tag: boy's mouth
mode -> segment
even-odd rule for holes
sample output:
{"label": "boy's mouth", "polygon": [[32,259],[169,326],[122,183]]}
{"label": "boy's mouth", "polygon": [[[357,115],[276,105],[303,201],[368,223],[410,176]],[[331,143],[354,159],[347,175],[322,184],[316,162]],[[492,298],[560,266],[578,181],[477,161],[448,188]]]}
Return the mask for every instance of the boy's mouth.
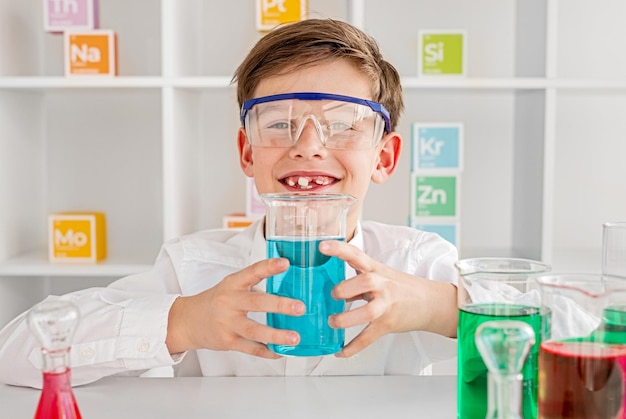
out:
{"label": "boy's mouth", "polygon": [[321,175],[305,176],[299,175],[294,176],[288,176],[280,180],[280,181],[290,189],[295,190],[310,190],[319,189],[333,184],[339,180],[335,178],[330,176]]}

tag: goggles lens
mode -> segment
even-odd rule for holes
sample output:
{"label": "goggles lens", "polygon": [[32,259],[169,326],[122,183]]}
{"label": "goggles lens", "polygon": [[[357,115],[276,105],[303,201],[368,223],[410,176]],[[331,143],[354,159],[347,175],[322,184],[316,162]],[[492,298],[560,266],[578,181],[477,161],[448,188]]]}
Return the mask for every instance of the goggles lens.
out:
{"label": "goggles lens", "polygon": [[306,127],[313,127],[325,147],[336,149],[366,149],[376,145],[385,131],[389,131],[389,114],[381,104],[353,97],[318,93],[292,93],[256,98],[245,102],[242,107],[241,118],[251,144],[258,147],[292,147],[299,139]]}

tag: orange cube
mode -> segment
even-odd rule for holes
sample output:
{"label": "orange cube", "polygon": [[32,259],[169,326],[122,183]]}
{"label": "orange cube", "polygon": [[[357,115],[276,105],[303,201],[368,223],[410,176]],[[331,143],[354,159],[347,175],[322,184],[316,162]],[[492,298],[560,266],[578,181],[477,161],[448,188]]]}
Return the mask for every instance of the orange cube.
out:
{"label": "orange cube", "polygon": [[99,31],[79,32],[68,31],[64,33],[65,59],[65,76],[117,76],[117,51],[116,36],[115,32],[108,30],[97,30]]}
{"label": "orange cube", "polygon": [[240,213],[235,213],[224,216],[223,215],[223,219],[222,228],[227,229],[242,230],[251,225],[255,220],[255,219],[248,217],[244,214]]}

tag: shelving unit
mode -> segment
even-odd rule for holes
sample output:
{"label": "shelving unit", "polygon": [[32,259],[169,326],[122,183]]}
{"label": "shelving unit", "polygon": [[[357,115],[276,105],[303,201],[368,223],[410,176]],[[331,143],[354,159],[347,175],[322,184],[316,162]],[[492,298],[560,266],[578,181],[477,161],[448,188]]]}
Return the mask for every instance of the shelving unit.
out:
{"label": "shelving unit", "polygon": [[[189,232],[221,226],[221,215],[245,209],[245,179],[238,166],[235,142],[238,123],[235,90],[229,83],[235,68],[261,34],[254,29],[254,3],[244,0],[219,3],[219,11],[211,0],[109,0],[100,3],[100,26],[118,32],[119,78],[73,79],[62,77],[62,36],[43,32],[41,1],[5,0],[0,3],[0,215],[0,325],[46,295],[101,284],[150,267],[163,241]],[[358,0],[309,0],[311,16],[344,19],[361,26],[378,40],[384,54],[401,72],[406,105],[398,130],[406,140],[400,168],[387,185],[372,185],[363,217],[393,224],[406,224],[408,213],[410,123],[415,122],[464,122],[466,138],[461,201],[461,257],[502,255],[538,258],[552,264],[555,270],[599,270],[602,222],[626,219],[626,140],[626,59],[621,52],[626,43],[625,4],[620,0],[432,0],[381,2]],[[100,265],[50,265],[45,258],[47,215],[53,211],[97,209],[107,214],[109,258]],[[465,29],[468,34],[468,77],[463,79],[430,79],[417,77],[417,34],[419,29]]]}

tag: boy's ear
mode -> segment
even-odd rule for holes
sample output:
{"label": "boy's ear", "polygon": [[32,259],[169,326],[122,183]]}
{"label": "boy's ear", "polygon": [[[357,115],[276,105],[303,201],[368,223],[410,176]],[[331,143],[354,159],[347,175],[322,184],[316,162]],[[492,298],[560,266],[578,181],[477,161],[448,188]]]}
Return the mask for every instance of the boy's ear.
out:
{"label": "boy's ear", "polygon": [[402,146],[402,137],[396,132],[391,132],[383,137],[377,148],[379,149],[377,158],[378,160],[377,164],[372,174],[371,178],[373,182],[378,184],[383,183],[394,173],[398,165],[400,155]]}
{"label": "boy's ear", "polygon": [[252,148],[249,142],[244,128],[242,126],[238,131],[237,143],[240,161],[240,165],[244,173],[249,177],[253,177],[253,169]]}

